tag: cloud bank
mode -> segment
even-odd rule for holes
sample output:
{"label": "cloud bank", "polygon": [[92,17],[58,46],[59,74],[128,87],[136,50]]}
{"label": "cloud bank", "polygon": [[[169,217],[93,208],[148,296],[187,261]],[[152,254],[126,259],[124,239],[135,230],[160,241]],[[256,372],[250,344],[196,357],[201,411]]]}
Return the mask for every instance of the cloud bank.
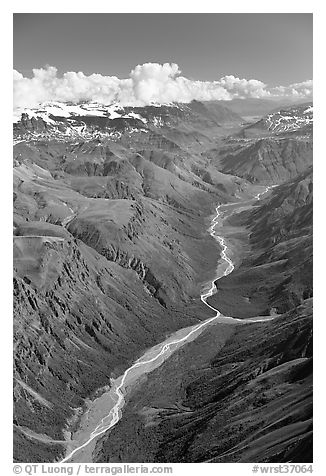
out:
{"label": "cloud bank", "polygon": [[134,67],[127,79],[120,79],[114,76],[104,76],[100,74],[92,74],[88,76],[81,72],[66,72],[59,78],[56,67],[50,66],[39,69],[33,69],[33,78],[27,78],[15,70],[13,75],[14,83],[14,107],[34,107],[41,103],[52,101],[68,102],[93,101],[105,104],[120,103],[124,105],[143,106],[153,102],[166,103],[175,101],[187,103],[193,100],[230,100],[234,98],[271,98],[275,97],[312,98],[312,80],[285,86],[270,88],[261,81],[254,79],[241,79],[231,75],[227,76],[215,81],[198,81],[190,80],[182,76],[178,65],[174,63],[147,63]]}

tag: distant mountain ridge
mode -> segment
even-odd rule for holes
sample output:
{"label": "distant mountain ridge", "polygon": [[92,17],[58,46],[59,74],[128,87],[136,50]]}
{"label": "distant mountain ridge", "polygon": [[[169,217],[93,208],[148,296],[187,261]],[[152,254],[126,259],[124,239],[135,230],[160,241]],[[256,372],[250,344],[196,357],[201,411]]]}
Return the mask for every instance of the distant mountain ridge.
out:
{"label": "distant mountain ridge", "polygon": [[36,138],[52,137],[65,139],[83,137],[88,140],[94,139],[94,137],[103,138],[119,139],[125,130],[131,133],[139,131],[144,132],[163,127],[178,127],[185,131],[191,128],[205,131],[227,124],[235,124],[239,125],[244,122],[241,117],[223,105],[193,101],[188,104],[179,103],[163,104],[155,104],[148,106],[123,107],[119,104],[105,105],[94,103],[82,103],[78,104],[53,102],[45,103],[36,108],[30,109],[16,110],[14,118],[14,135],[17,140],[32,136]]}
{"label": "distant mountain ridge", "polygon": [[296,105],[302,104],[308,101],[305,99],[295,100],[288,98],[277,99],[261,98],[235,98],[230,101],[223,100],[219,102],[224,105],[229,109],[243,117],[250,116],[263,116],[277,110],[288,107],[292,107]]}
{"label": "distant mountain ridge", "polygon": [[263,132],[270,134],[282,134],[290,132],[295,132],[304,131],[305,134],[312,132],[313,118],[313,103],[304,103],[306,104],[292,106],[273,111],[265,116],[257,122],[244,128],[241,134],[244,137],[249,137],[261,134]]}

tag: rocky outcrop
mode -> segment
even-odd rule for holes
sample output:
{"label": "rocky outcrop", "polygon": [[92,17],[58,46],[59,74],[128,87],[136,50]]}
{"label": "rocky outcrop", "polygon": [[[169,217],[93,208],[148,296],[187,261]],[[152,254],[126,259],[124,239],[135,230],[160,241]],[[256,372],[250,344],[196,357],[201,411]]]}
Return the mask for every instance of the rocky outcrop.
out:
{"label": "rocky outcrop", "polygon": [[[15,254],[14,303],[14,328],[15,340],[14,355],[15,449],[15,460],[29,462],[53,461],[65,452],[62,442],[72,428],[68,423],[97,389],[110,384],[110,378],[119,375],[123,368],[143,349],[163,339],[165,334],[194,321],[194,317],[187,317],[181,312],[177,315],[165,308],[147,292],[137,275],[108,260],[90,248],[75,240],[17,237],[14,244],[18,249]],[[144,277],[154,288],[155,283],[148,270]],[[39,441],[41,436],[59,442],[46,444]],[[37,438],[25,434],[21,429],[29,429]]]}
{"label": "rocky outcrop", "polygon": [[46,121],[40,117],[29,117],[29,115],[25,113],[22,113],[21,119],[19,123],[14,125],[14,131],[16,134],[37,133],[45,133],[51,129]]}

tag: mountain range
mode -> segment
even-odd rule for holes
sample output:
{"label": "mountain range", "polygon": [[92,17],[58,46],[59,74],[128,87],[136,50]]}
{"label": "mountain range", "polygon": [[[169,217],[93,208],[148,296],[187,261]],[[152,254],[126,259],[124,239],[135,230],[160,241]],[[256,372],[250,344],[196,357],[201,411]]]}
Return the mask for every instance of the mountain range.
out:
{"label": "mountain range", "polygon": [[[225,316],[246,319],[260,316],[264,322],[233,321],[215,324],[173,354],[156,369],[142,377],[130,390],[119,422],[95,441],[92,462],[310,462],[312,457],[311,431],[312,323],[312,164],[313,153],[312,104],[282,104],[254,101],[241,104],[238,100],[161,104],[139,107],[85,103],[45,103],[34,109],[16,110],[13,127],[14,141],[14,459],[18,462],[49,462],[62,460],[90,403],[148,349],[160,343],[174,332],[210,318],[213,312],[200,300],[203,285],[214,278],[221,248],[207,231],[218,206],[227,206],[216,229],[226,240],[235,271],[215,282],[217,293],[207,300]],[[253,198],[270,187],[259,201]]]}

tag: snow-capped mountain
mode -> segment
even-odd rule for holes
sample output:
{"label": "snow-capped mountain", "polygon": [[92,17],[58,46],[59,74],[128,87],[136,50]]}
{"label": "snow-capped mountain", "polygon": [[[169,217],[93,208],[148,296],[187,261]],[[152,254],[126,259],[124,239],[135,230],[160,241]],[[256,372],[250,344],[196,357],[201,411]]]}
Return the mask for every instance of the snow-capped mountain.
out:
{"label": "snow-capped mountain", "polygon": [[298,105],[280,109],[267,115],[251,127],[259,127],[274,133],[280,133],[296,131],[307,126],[312,126],[313,122],[313,107],[312,103],[307,103],[309,104]]}
{"label": "snow-capped mountain", "polygon": [[307,137],[312,135],[313,123],[313,106],[311,102],[303,104],[291,106],[274,111],[268,114],[258,121],[242,129],[242,131],[236,137],[249,138],[280,136],[290,136],[294,134],[299,137]]}
{"label": "snow-capped mountain", "polygon": [[123,107],[118,104],[114,104],[106,106],[95,102],[91,103],[74,104],[72,103],[48,102],[41,105],[37,108],[31,109],[27,108],[25,109],[19,108],[14,111],[14,115],[13,122],[16,123],[20,121],[22,114],[26,114],[30,118],[41,118],[46,122],[52,124],[55,122],[51,117],[58,118],[73,118],[77,116],[104,117],[111,119],[123,117],[133,117],[148,122],[133,112],[126,113]]}
{"label": "snow-capped mountain", "polygon": [[104,105],[97,103],[85,103],[77,104],[69,103],[49,102],[32,109],[17,109],[14,113],[14,138],[16,142],[30,138],[38,140],[46,138],[55,138],[59,140],[82,139],[88,140],[105,138],[112,139],[119,139],[122,134],[140,132],[145,133],[156,129],[181,127],[183,131],[189,128],[206,130],[218,127],[223,124],[242,123],[242,118],[222,105],[206,105],[197,101],[187,104],[178,103],[164,104],[153,104],[141,107],[121,106],[120,104]]}
{"label": "snow-capped mountain", "polygon": [[22,139],[31,138],[35,139],[50,138],[55,138],[59,140],[65,140],[82,138],[87,139],[104,137],[117,138],[121,136],[121,132],[118,126],[132,130],[141,130],[148,120],[131,110],[127,111],[119,105],[115,104],[107,106],[96,103],[91,103],[75,104],[69,103],[49,102],[32,109],[20,109],[14,111],[14,137],[16,141]]}
{"label": "snow-capped mountain", "polygon": [[280,110],[274,113],[268,114],[263,120],[266,126],[270,131],[275,132],[279,132],[294,131],[313,123],[313,108],[312,104],[303,104],[305,105],[296,106]]}

